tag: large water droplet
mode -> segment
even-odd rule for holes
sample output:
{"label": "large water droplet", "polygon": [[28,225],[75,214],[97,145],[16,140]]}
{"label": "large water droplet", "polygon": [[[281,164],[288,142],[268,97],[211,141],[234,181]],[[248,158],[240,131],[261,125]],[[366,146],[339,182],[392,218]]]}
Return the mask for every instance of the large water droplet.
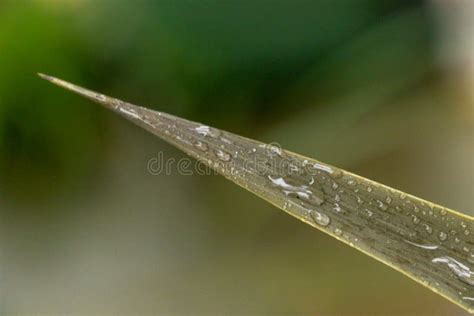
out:
{"label": "large water droplet", "polygon": [[280,188],[284,194],[288,196],[291,195],[295,196],[300,199],[305,200],[313,204],[317,205],[321,205],[325,202],[323,198],[314,194],[307,186],[295,186],[288,183],[282,178],[273,178],[269,175],[268,177],[274,185]]}
{"label": "large water droplet", "polygon": [[433,264],[434,263],[439,263],[446,264],[455,275],[461,280],[466,283],[470,285],[474,285],[474,281],[473,274],[469,267],[457,260],[449,256],[441,256],[443,257],[439,257],[432,259]]}
{"label": "large water droplet", "polygon": [[314,210],[312,211],[311,211],[310,215],[314,222],[321,226],[328,226],[330,223],[330,218],[326,215]]}

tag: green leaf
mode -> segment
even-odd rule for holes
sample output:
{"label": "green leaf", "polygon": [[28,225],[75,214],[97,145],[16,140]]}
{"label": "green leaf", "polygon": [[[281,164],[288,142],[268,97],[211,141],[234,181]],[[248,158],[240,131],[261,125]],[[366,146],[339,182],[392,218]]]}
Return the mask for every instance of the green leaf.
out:
{"label": "green leaf", "polygon": [[164,113],[151,110],[121,101],[77,86],[53,77],[39,74],[44,79],[88,98],[121,115],[219,172],[223,176],[297,218],[397,270],[472,313],[474,309],[474,270],[470,269],[474,261],[474,225],[472,217],[440,206],[316,160],[281,149],[277,144],[266,144],[231,133]]}

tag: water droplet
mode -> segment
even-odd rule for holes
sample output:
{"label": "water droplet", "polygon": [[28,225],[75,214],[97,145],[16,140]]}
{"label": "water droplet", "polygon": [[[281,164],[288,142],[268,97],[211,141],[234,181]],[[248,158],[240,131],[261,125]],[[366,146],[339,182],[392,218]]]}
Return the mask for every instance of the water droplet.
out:
{"label": "water droplet", "polygon": [[341,199],[339,195],[337,194],[336,193],[335,200],[336,202],[340,202]]}
{"label": "water droplet", "polygon": [[438,236],[441,241],[445,241],[447,238],[447,234],[445,232],[441,231],[439,234],[439,236]]}
{"label": "water droplet", "polygon": [[440,212],[441,215],[444,216],[448,213],[447,212],[445,209],[441,209]]}
{"label": "water droplet", "polygon": [[466,228],[467,226],[465,222],[461,222],[461,226],[462,228]]}
{"label": "water droplet", "polygon": [[371,193],[373,191],[372,187],[368,186],[370,187],[367,187],[367,192]]}
{"label": "water droplet", "polygon": [[355,198],[357,199],[357,203],[359,204],[363,204],[363,200],[358,196]]}
{"label": "water droplet", "polygon": [[434,250],[438,249],[439,246],[435,245],[428,245],[415,243],[408,240],[404,239],[404,241],[410,244],[423,249],[430,250]]}
{"label": "water droplet", "polygon": [[228,153],[220,149],[217,149],[214,151],[218,159],[223,160],[221,161],[227,162],[231,160],[231,155]]}
{"label": "water droplet", "polygon": [[232,144],[231,140],[228,139],[224,137],[219,138],[225,143],[228,144]]}
{"label": "water droplet", "polygon": [[405,200],[407,196],[405,195],[407,194],[401,193],[400,195],[400,199],[403,200]]}
{"label": "water droplet", "polygon": [[314,221],[317,224],[324,227],[329,225],[330,223],[330,218],[326,215],[319,212],[313,210],[310,214],[311,217]]}
{"label": "water droplet", "polygon": [[202,125],[200,126],[195,128],[195,131],[199,134],[203,136],[207,136],[210,131],[210,130],[209,126]]}
{"label": "water droplet", "polygon": [[393,199],[389,196],[387,196],[386,201],[387,204],[391,204],[392,200]]}
{"label": "water droplet", "polygon": [[463,251],[468,252],[471,250],[469,248],[465,246],[464,248],[463,246]]}
{"label": "water droplet", "polygon": [[329,174],[333,174],[334,173],[334,169],[326,165],[321,164],[319,163],[315,163],[313,166],[314,168]]}
{"label": "water droplet", "polygon": [[281,156],[282,154],[282,149],[279,144],[273,143],[272,143],[268,145],[268,149],[270,154],[272,155],[276,155]]}
{"label": "water droplet", "polygon": [[455,243],[459,243],[460,241],[461,240],[457,237],[454,238]]}
{"label": "water droplet", "polygon": [[325,202],[323,198],[314,194],[311,190],[309,190],[307,186],[294,186],[288,183],[281,177],[277,178],[273,178],[270,176],[267,177],[271,180],[274,185],[280,188],[284,194],[288,196],[291,195],[296,195],[297,198],[302,199],[317,205],[321,205]]}
{"label": "water droplet", "polygon": [[386,211],[388,208],[388,206],[381,201],[379,200],[377,200],[378,206],[378,208],[384,211]]}
{"label": "water droplet", "polygon": [[449,256],[441,256],[443,257],[439,257],[432,259],[433,264],[434,263],[441,263],[447,265],[454,274],[462,281],[470,285],[474,285],[474,281],[473,274],[474,274],[470,269],[470,268],[463,263]]}
{"label": "water droplet", "polygon": [[333,182],[332,186],[333,190],[335,190],[339,187],[337,183],[335,182]]}
{"label": "water droplet", "polygon": [[200,150],[205,151],[209,150],[208,149],[208,147],[207,143],[200,141],[196,141],[194,145],[196,145],[194,146]]}
{"label": "water droplet", "polygon": [[338,228],[337,227],[334,231],[334,233],[338,236],[342,235],[342,230]]}
{"label": "water droplet", "polygon": [[337,203],[333,204],[335,205],[333,209],[333,210],[337,212],[341,212],[342,210],[339,204]]}
{"label": "water droplet", "polygon": [[412,220],[414,224],[418,224],[420,221],[420,219],[416,216],[413,215],[413,216]]}
{"label": "water droplet", "polygon": [[428,234],[432,234],[433,230],[431,226],[427,225],[425,225],[425,229]]}
{"label": "water droplet", "polygon": [[465,234],[466,236],[470,234],[470,231],[469,230],[465,230],[464,232],[464,236]]}
{"label": "water droplet", "polygon": [[333,172],[331,174],[332,177],[336,179],[339,178],[343,176],[343,172],[341,170],[337,169],[333,169]]}
{"label": "water droplet", "polygon": [[219,136],[220,135],[220,131],[216,129],[210,128],[209,126],[201,125],[194,129],[197,133],[203,136],[209,136],[215,138]]}

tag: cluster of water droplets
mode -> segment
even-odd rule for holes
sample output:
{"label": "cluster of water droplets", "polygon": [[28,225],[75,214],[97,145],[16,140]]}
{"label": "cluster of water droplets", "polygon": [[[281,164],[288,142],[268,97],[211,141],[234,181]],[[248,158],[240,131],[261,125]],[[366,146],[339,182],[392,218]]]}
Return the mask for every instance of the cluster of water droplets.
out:
{"label": "cluster of water droplets", "polygon": [[[263,197],[299,218],[314,225],[357,248],[400,270],[470,310],[474,310],[474,273],[471,267],[474,262],[472,247],[474,243],[472,218],[468,218],[397,191],[332,167],[325,164],[288,153],[275,143],[267,145],[210,127],[132,105],[45,75],[40,75],[45,79],[96,101],[117,112],[181,149],[195,158],[204,160],[211,166],[240,185]],[[263,166],[251,160],[257,156],[263,160]],[[229,177],[228,171],[236,171]]]}
{"label": "cluster of water droplets", "polygon": [[[457,297],[461,300],[474,302],[473,294],[474,274],[470,266],[474,261],[474,256],[471,250],[471,228],[466,221],[457,221],[446,209],[431,205],[402,193],[355,176],[323,163],[291,155],[276,144],[243,143],[242,138],[236,138],[231,134],[203,125],[196,124],[183,127],[182,123],[168,118],[154,118],[133,108],[119,107],[119,111],[130,118],[142,121],[172,138],[196,157],[205,159],[209,164],[223,173],[232,172],[234,181],[255,192],[279,201],[281,208],[306,221],[310,222],[336,237],[360,249],[373,254],[394,265],[403,267],[420,278],[422,282],[442,287],[442,276],[447,274],[463,283],[451,286],[457,289]],[[252,162],[252,158],[259,158],[260,161]],[[397,257],[393,257],[393,253],[397,253]]]}
{"label": "cluster of water droplets", "polygon": [[[446,209],[433,206],[379,185],[365,181],[325,164],[289,155],[276,144],[253,144],[249,146],[239,143],[229,134],[223,135],[221,131],[204,125],[194,125],[188,128],[189,133],[182,133],[182,126],[176,126],[176,122],[164,120],[158,125],[155,120],[150,120],[146,124],[162,128],[175,137],[177,142],[191,143],[197,154],[208,159],[209,165],[233,162],[231,170],[255,176],[254,182],[259,177],[262,192],[281,195],[282,208],[301,218],[312,222],[323,229],[354,246],[373,251],[381,251],[382,254],[397,251],[411,262],[414,271],[425,265],[438,273],[446,272],[466,285],[458,287],[458,296],[465,300],[471,300],[474,296],[470,287],[474,285],[474,275],[470,267],[474,260],[470,245],[466,240],[470,235],[470,227],[463,221],[454,223]],[[118,108],[125,115],[137,120],[145,120],[150,117],[133,109],[134,108]],[[238,164],[248,161],[249,157],[258,157],[264,168],[257,172],[257,163],[245,166]],[[424,274],[419,278],[428,283],[440,283],[425,270]],[[420,251],[425,251],[424,262],[418,259],[410,260]],[[396,242],[397,236],[405,245]],[[380,232],[371,228],[380,226]],[[390,259],[393,263],[397,264],[395,259]],[[391,236],[384,240],[382,236]],[[281,167],[283,161],[285,168]]]}

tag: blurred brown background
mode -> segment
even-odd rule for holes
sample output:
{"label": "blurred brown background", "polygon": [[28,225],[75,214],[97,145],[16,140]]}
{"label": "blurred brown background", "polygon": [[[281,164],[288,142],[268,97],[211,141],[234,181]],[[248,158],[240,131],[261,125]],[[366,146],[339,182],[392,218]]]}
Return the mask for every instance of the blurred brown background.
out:
{"label": "blurred brown background", "polygon": [[3,0],[0,4],[0,315],[60,314],[109,315],[263,315],[465,315],[461,309],[391,269],[296,220],[219,176],[150,175],[146,162],[162,151],[165,158],[182,158],[183,154],[124,120],[91,103],[37,79],[35,72],[47,73],[140,105],[147,106],[267,142],[275,141],[293,151],[330,163],[459,211],[474,215],[474,40],[474,6],[471,1],[379,1],[375,0],[307,1],[245,0],[241,1]]}

